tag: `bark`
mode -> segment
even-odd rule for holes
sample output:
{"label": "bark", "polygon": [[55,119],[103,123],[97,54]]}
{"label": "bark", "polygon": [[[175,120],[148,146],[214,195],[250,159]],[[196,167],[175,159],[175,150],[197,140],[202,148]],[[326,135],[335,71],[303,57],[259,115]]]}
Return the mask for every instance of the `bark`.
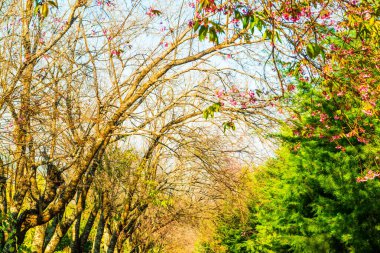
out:
{"label": "bark", "polygon": [[79,242],[80,234],[80,225],[81,221],[82,213],[85,207],[85,199],[87,194],[83,193],[84,194],[80,194],[78,191],[77,196],[77,206],[81,206],[84,207],[80,210],[76,210],[78,211],[78,214],[74,222],[72,237],[71,251],[72,253],[76,253],[80,252],[80,240]]}
{"label": "bark", "polygon": [[76,214],[73,214],[73,215],[65,219],[65,220],[58,224],[54,233],[47,245],[44,253],[53,253],[61,240],[67,232],[76,218]]}
{"label": "bark", "polygon": [[87,195],[88,190],[86,189],[82,191],[81,196],[77,199],[79,200],[77,204],[76,211],[68,217],[65,220],[58,224],[51,239],[48,243],[45,250],[45,253],[53,253],[61,240],[64,237],[68,230],[71,226],[78,218],[80,219],[82,213],[85,207],[85,201],[84,201]]}
{"label": "bark", "polygon": [[7,179],[5,169],[5,167],[1,158],[0,156],[0,214],[4,215],[7,211],[7,207],[6,190],[6,185]]}
{"label": "bark", "polygon": [[117,233],[115,232],[113,232],[110,240],[110,244],[109,242],[107,253],[114,253],[114,252],[116,245],[118,237]]}
{"label": "bark", "polygon": [[99,219],[96,236],[94,242],[93,246],[93,250],[92,253],[100,253],[101,240],[102,240],[105,224],[105,218],[103,212],[104,211],[102,211]]}
{"label": "bark", "polygon": [[99,138],[92,146],[88,151],[83,154],[82,158],[75,167],[78,171],[71,176],[71,181],[66,185],[62,185],[58,191],[60,192],[60,197],[54,203],[50,203],[48,207],[41,213],[31,212],[28,210],[21,214],[22,218],[20,218],[20,226],[23,231],[27,231],[31,228],[41,224],[47,223],[63,210],[64,210],[66,206],[74,197],[78,190],[78,184],[82,181],[85,176],[85,172],[89,172],[83,185],[87,187],[91,185],[93,178],[93,174],[97,167],[98,167],[100,158],[103,156],[105,149],[104,141],[108,142],[110,137],[109,136],[105,139]]}
{"label": "bark", "polygon": [[[6,183],[7,179],[6,177],[4,165],[2,160],[0,156],[0,216],[2,217],[6,217],[7,209],[6,189]],[[2,250],[2,248],[5,243],[5,234],[3,230],[0,230],[0,250]]]}
{"label": "bark", "polygon": [[71,252],[74,253],[79,253],[81,252],[80,237],[80,227],[82,214],[80,213],[76,219],[75,222],[73,229],[72,239],[73,241],[71,247]]}
{"label": "bark", "polygon": [[103,252],[108,252],[108,248],[110,243],[111,237],[112,236],[110,231],[110,227],[108,223],[106,223],[103,237]]}
{"label": "bark", "polygon": [[89,188],[92,183],[93,179],[93,175],[95,171],[99,164],[99,160],[97,158],[96,160],[93,164],[91,169],[88,174],[88,175],[84,181],[85,186],[82,191],[81,197],[78,199],[79,201],[77,205],[77,209],[76,213],[73,214],[63,222],[59,224],[58,225],[54,233],[45,250],[45,253],[50,253],[54,252],[59,243],[63,237],[65,235],[72,224],[83,211],[85,207],[86,202],[86,198]]}
{"label": "bark", "polygon": [[53,221],[47,227],[45,231],[45,237],[44,248],[43,247],[44,253],[47,245],[51,240],[55,232],[58,225],[59,225],[60,221],[62,218],[62,213],[58,215],[53,219]]}
{"label": "bark", "polygon": [[57,193],[57,189],[59,189],[64,182],[64,181],[59,170],[54,164],[50,163],[47,165],[47,169],[46,186],[43,195],[43,205],[41,208],[42,210],[46,208],[47,204],[54,200],[55,197]]}
{"label": "bark", "polygon": [[125,233],[121,233],[118,239],[117,244],[117,252],[122,252],[123,246],[126,239],[127,239]]}
{"label": "bark", "polygon": [[97,206],[94,206],[90,213],[89,217],[88,218],[84,229],[80,237],[80,245],[82,252],[84,247],[88,240],[89,235],[94,224],[98,211],[99,210]]}
{"label": "bark", "polygon": [[35,233],[33,239],[33,249],[34,247],[33,253],[43,253],[45,237],[46,225],[40,225],[42,226],[37,226],[35,229]]}

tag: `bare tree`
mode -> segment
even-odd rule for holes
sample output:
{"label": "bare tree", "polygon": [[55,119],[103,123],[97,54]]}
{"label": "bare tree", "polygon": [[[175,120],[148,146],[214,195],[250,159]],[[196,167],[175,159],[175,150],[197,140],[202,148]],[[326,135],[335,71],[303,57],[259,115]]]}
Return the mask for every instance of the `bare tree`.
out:
{"label": "bare tree", "polygon": [[[53,2],[27,0],[23,1],[5,0],[0,3],[0,26],[6,28],[1,32],[0,67],[1,162],[1,213],[3,217],[8,217],[13,229],[3,232],[4,251],[8,252],[22,243],[27,232],[32,228],[51,222],[55,232],[46,244],[40,242],[39,248],[49,252],[50,244],[64,235],[74,221],[79,220],[86,207],[86,198],[95,173],[109,145],[132,136],[144,136],[152,141],[146,155],[154,158],[165,142],[168,149],[180,152],[182,144],[190,145],[196,137],[189,135],[202,131],[185,124],[191,118],[195,126],[204,110],[217,101],[213,94],[216,87],[229,87],[234,83],[242,83],[278,94],[280,83],[275,82],[268,89],[268,80],[252,74],[257,65],[243,64],[242,57],[252,57],[252,62],[257,62],[258,55],[265,47],[265,41],[261,35],[251,34],[247,38],[247,29],[237,29],[227,20],[223,27],[225,34],[219,43],[200,42],[197,35],[187,22],[194,17],[194,10],[183,1],[162,1],[153,8],[142,1],[98,1],[98,4],[81,0],[60,2],[57,9]],[[227,120],[241,120],[257,127],[268,123],[269,113],[267,98],[263,98],[247,109],[225,108],[223,112]],[[54,224],[54,219],[67,212],[68,208],[75,208],[75,214]],[[174,129],[185,129],[189,136],[181,137]],[[155,159],[149,159],[150,168],[158,168],[159,164]],[[101,208],[100,212],[106,225],[107,216]],[[194,148],[193,155],[204,151]],[[246,52],[258,52],[254,56]],[[232,52],[234,60],[228,60]],[[186,138],[182,142],[177,138]],[[218,173],[210,171],[210,175]]]}

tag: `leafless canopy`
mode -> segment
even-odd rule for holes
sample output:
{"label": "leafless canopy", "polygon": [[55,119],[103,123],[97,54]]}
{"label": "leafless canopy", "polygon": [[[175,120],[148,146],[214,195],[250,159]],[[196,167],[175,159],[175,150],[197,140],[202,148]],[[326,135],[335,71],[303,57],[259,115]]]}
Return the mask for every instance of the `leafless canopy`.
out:
{"label": "leafless canopy", "polygon": [[[97,189],[105,194],[100,185],[108,185],[113,179],[109,178],[104,168],[114,148],[120,150],[133,149],[137,154],[138,165],[135,169],[143,167],[158,170],[148,175],[150,180],[158,181],[156,188],[162,184],[167,193],[196,191],[187,185],[200,185],[198,196],[207,195],[217,197],[216,192],[203,187],[228,174],[226,162],[233,153],[246,157],[251,151],[243,137],[250,138],[244,129],[261,129],[271,126],[271,111],[265,101],[245,109],[224,106],[217,115],[217,120],[203,120],[202,113],[206,108],[216,102],[215,90],[236,85],[246,89],[260,89],[275,96],[280,90],[276,76],[263,76],[269,52],[260,34],[244,39],[245,30],[228,25],[218,44],[200,40],[188,23],[194,16],[194,11],[187,1],[102,1],[94,2],[79,0],[58,1],[58,8],[48,4],[49,12],[46,18],[38,7],[46,2],[27,0],[5,0],[0,2],[0,124],[1,178],[0,213],[14,220],[18,241],[22,242],[26,233],[32,228],[49,222],[63,214],[70,203],[76,203],[77,214],[86,209],[81,200],[89,191],[93,197]],[[235,134],[224,135],[220,127],[224,121],[234,121],[240,128]],[[118,183],[115,192],[122,191],[121,196],[130,190],[119,188],[125,183]],[[128,176],[132,171],[124,171],[120,179],[131,180]],[[5,232],[3,242],[11,235]],[[152,8],[161,12],[152,15]],[[122,201],[118,206],[129,202]]]}

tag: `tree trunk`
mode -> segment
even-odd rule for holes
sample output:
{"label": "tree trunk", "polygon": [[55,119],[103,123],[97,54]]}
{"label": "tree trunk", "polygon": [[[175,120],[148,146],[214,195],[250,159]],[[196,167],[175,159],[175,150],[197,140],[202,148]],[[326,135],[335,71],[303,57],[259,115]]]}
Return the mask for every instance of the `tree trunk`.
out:
{"label": "tree trunk", "polygon": [[68,230],[71,226],[74,221],[75,221],[76,215],[73,214],[73,215],[62,222],[58,224],[55,230],[53,235],[48,243],[47,242],[46,248],[44,253],[54,253],[56,248],[61,240],[67,232]]}
{"label": "tree trunk", "polygon": [[[6,183],[7,179],[5,176],[4,170],[4,166],[2,161],[0,157],[0,172],[1,170],[0,177],[0,216],[2,217],[6,217],[7,212],[7,208],[6,189]],[[3,230],[0,230],[0,250],[2,250],[2,248],[5,243],[5,234]]]}
{"label": "tree trunk", "polygon": [[35,233],[33,239],[33,249],[34,247],[33,253],[43,253],[44,247],[45,235],[46,227],[48,226],[44,225],[40,225],[35,228]]}
{"label": "tree trunk", "polygon": [[117,251],[118,253],[122,252],[124,243],[127,238],[124,232],[122,232],[119,237],[117,241]]}
{"label": "tree trunk", "polygon": [[80,227],[82,214],[80,213],[75,221],[75,225],[73,227],[72,242],[71,249],[71,253],[79,253],[83,251],[81,251],[80,238]]}
{"label": "tree trunk", "polygon": [[108,252],[108,247],[110,243],[111,237],[112,236],[110,231],[110,227],[108,223],[106,223],[103,237],[103,252]]}
{"label": "tree trunk", "polygon": [[107,253],[114,253],[114,249],[115,249],[118,237],[118,236],[116,232],[114,232],[111,237],[110,244],[109,242]]}
{"label": "tree trunk", "polygon": [[102,240],[105,224],[105,220],[104,216],[103,211],[102,211],[99,219],[96,236],[94,242],[93,246],[93,250],[92,253],[100,253],[101,240]]}
{"label": "tree trunk", "polygon": [[[82,214],[82,210],[77,210],[78,214],[76,218],[75,218],[72,235],[72,243],[70,247],[72,253],[80,253],[80,226]],[[83,210],[85,206],[85,194],[81,194],[79,190],[78,192],[76,202],[78,207],[79,205],[83,206]]]}
{"label": "tree trunk", "polygon": [[62,219],[62,213],[58,215],[57,215],[53,220],[50,225],[48,225],[45,231],[45,239],[43,251],[44,253],[47,245],[51,240],[61,219]]}
{"label": "tree trunk", "polygon": [[98,211],[99,210],[97,206],[94,206],[90,213],[89,217],[88,218],[84,229],[81,236],[80,237],[80,247],[82,252],[83,252],[85,244],[87,243],[89,235],[94,224]]}

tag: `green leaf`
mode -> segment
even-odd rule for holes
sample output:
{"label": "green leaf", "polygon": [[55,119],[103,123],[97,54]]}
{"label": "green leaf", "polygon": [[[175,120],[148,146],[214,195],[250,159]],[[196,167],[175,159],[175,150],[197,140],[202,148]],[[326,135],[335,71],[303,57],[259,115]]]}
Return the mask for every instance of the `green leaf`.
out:
{"label": "green leaf", "polygon": [[206,27],[202,25],[200,28],[199,33],[199,37],[200,41],[203,41],[205,38],[207,34],[208,30],[208,28],[206,28]]}
{"label": "green leaf", "polygon": [[58,4],[56,2],[52,1],[48,1],[48,2],[50,5],[55,7],[58,8]]}
{"label": "green leaf", "polygon": [[41,7],[41,5],[37,5],[34,9],[33,15],[37,15]]}
{"label": "green leaf", "polygon": [[321,50],[321,47],[319,45],[315,44],[314,45],[314,50],[315,52],[314,57],[316,57],[320,54]]}
{"label": "green leaf", "polygon": [[315,54],[314,48],[312,44],[308,44],[306,48],[307,55],[311,58],[314,58],[314,54]]}
{"label": "green leaf", "polygon": [[224,31],[222,27],[217,23],[212,21],[209,22],[212,24],[215,29],[217,33],[224,33]]}
{"label": "green leaf", "polygon": [[324,52],[323,48],[321,48],[321,55],[323,60],[325,61],[326,59],[325,50]]}
{"label": "green leaf", "polygon": [[210,29],[209,39],[212,43],[213,42],[215,41],[215,37],[214,33],[210,32],[212,31]]}
{"label": "green leaf", "polygon": [[219,112],[219,111],[221,107],[221,103],[219,102],[217,103],[215,103],[215,104],[211,106],[213,110],[213,111],[218,112]]}
{"label": "green leaf", "polygon": [[205,110],[203,113],[203,117],[206,119],[210,118],[208,117],[214,118],[214,114],[215,112],[219,112],[220,108],[221,108],[221,104],[220,103],[216,103],[210,106],[206,109]]}
{"label": "green leaf", "polygon": [[257,27],[259,31],[262,31],[263,26],[263,22],[259,19],[258,18]]}
{"label": "green leaf", "polygon": [[227,123],[225,123],[227,122],[223,123],[223,132],[225,133],[227,129]]}
{"label": "green leaf", "polygon": [[282,41],[278,32],[277,30],[276,33],[276,37],[279,42],[282,43]]}
{"label": "green leaf", "polygon": [[235,124],[231,121],[229,122],[224,122],[223,125],[223,130],[225,134],[226,130],[230,129],[234,131],[236,130],[236,128]]}
{"label": "green leaf", "polygon": [[44,3],[41,7],[41,14],[43,17],[47,17],[49,13],[49,8],[47,3]]}
{"label": "green leaf", "polygon": [[194,24],[194,28],[193,26],[194,31],[197,31],[200,26],[199,20],[198,22],[197,20]]}
{"label": "green leaf", "polygon": [[203,112],[203,118],[207,120],[209,116],[209,113],[207,109]]}
{"label": "green leaf", "polygon": [[255,93],[258,94],[256,95],[260,97],[263,92],[261,90],[257,89],[255,89]]}
{"label": "green leaf", "polygon": [[211,27],[209,30],[209,38],[211,42],[216,42],[214,43],[218,44],[218,38],[215,28]]}
{"label": "green leaf", "polygon": [[323,52],[323,48],[320,46],[319,45],[310,43],[310,44],[307,45],[306,50],[307,54],[310,58],[314,58],[316,57]]}
{"label": "green leaf", "polygon": [[247,16],[243,16],[242,20],[243,28],[243,29],[247,28],[247,27],[249,23],[249,17]]}
{"label": "green leaf", "polygon": [[272,31],[270,30],[266,30],[264,33],[263,37],[264,41],[265,39],[269,39],[272,40]]}

